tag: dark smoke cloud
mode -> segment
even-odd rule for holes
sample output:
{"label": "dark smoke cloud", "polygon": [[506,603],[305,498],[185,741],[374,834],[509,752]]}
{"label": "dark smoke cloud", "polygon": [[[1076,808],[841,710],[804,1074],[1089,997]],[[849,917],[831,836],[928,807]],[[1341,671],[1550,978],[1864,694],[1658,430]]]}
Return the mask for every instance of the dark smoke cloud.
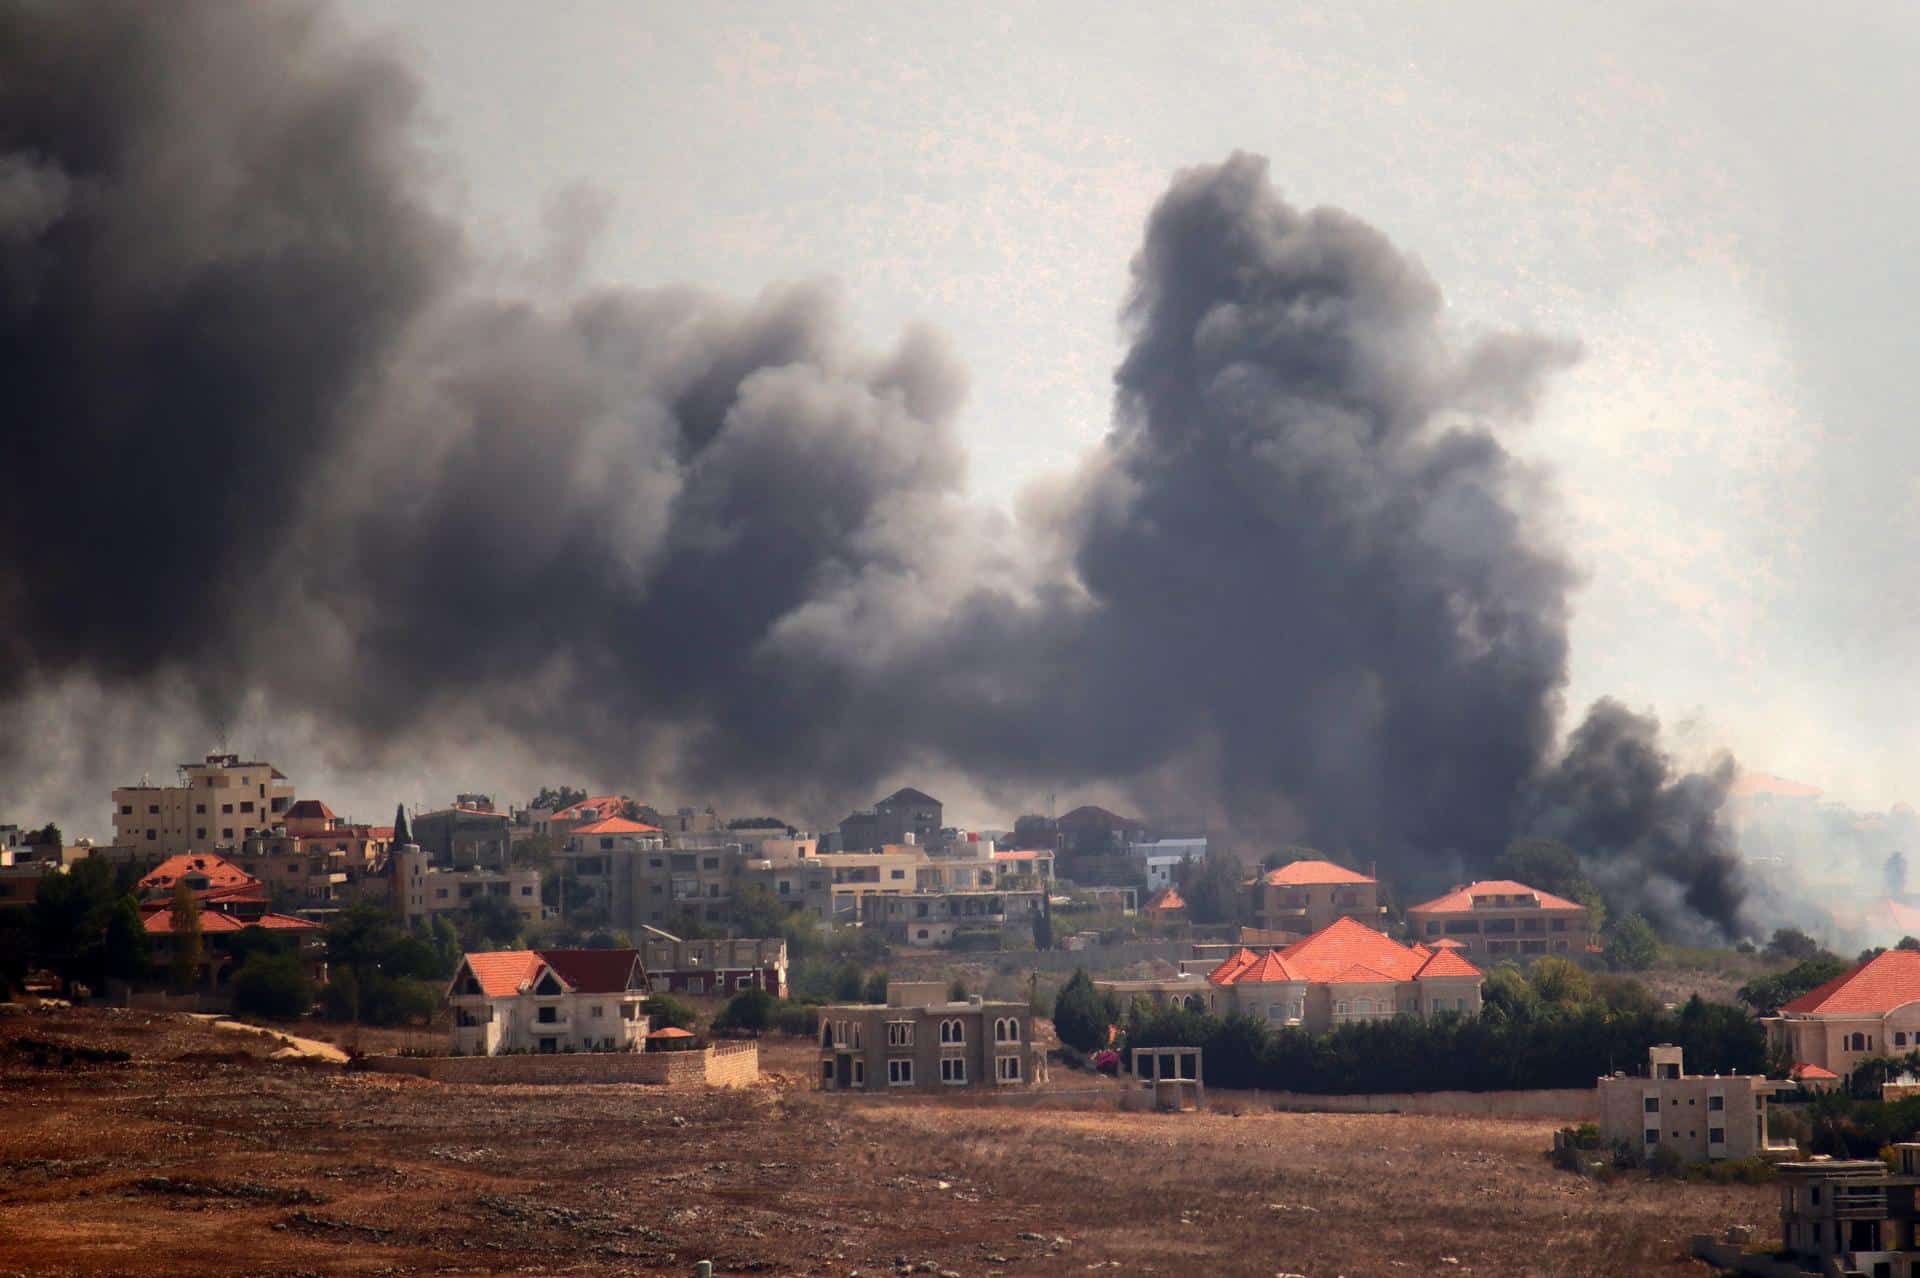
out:
{"label": "dark smoke cloud", "polygon": [[1554,828],[1670,918],[1736,926],[1740,889],[1713,815],[1725,783],[1672,776],[1646,723],[1604,704],[1555,761],[1571,572],[1530,515],[1529,485],[1494,433],[1528,414],[1567,346],[1528,335],[1451,341],[1434,283],[1375,230],[1341,212],[1294,210],[1247,155],[1182,174],[1152,214],[1135,266],[1113,433],[1077,474],[1030,493],[1016,521],[968,503],[953,422],[965,379],[936,337],[913,331],[887,352],[850,341],[830,287],[786,287],[743,305],[689,289],[579,291],[571,284],[605,208],[580,195],[558,210],[537,296],[500,296],[482,257],[435,213],[410,141],[415,81],[385,53],[345,42],[323,12],[307,7],[13,5],[0,7],[0,376],[13,481],[0,523],[0,693],[26,704],[64,686],[190,699],[211,722],[298,716],[367,768],[492,735],[526,752],[659,786],[830,808],[909,768],[957,769],[984,784],[1120,782],[1163,813],[1231,824],[1253,845],[1285,836],[1354,852],[1417,882],[1486,863],[1518,830]]}

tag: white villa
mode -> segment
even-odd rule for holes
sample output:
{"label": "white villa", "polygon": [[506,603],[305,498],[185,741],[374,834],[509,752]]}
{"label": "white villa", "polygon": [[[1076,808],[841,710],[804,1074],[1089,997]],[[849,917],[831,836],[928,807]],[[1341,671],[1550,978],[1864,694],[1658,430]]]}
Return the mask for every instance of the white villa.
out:
{"label": "white villa", "polygon": [[452,1049],[466,1055],[495,1055],[513,1052],[643,1051],[649,1023],[642,1006],[650,991],[638,951],[631,949],[518,951],[466,953],[446,995],[452,1011]]}

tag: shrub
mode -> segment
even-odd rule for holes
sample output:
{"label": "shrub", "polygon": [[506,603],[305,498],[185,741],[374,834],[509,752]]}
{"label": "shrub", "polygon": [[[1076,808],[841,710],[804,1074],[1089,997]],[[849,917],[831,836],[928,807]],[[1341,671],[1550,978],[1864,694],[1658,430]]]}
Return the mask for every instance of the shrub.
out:
{"label": "shrub", "polygon": [[651,1020],[654,1028],[668,1028],[693,1029],[697,1027],[698,1015],[689,1004],[668,994],[655,994],[644,1001],[643,1008]]}
{"label": "shrub", "polygon": [[310,1010],[315,1000],[315,987],[296,954],[260,951],[253,954],[244,961],[232,979],[233,1004],[236,1011],[281,1020],[298,1019]]}
{"label": "shrub", "polygon": [[763,1032],[772,1026],[778,1000],[765,990],[750,988],[736,993],[713,1020],[712,1028],[716,1030],[741,1030],[757,1034]]}
{"label": "shrub", "polygon": [[775,1012],[774,1023],[779,1032],[793,1036],[812,1036],[818,1032],[819,1010],[818,1005],[783,1002]]}

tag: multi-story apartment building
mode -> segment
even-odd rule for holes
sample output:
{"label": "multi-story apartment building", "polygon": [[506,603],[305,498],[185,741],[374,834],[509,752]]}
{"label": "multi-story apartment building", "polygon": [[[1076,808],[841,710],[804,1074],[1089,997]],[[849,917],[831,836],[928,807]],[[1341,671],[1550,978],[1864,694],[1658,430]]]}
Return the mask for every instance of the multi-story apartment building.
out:
{"label": "multi-story apartment building", "polygon": [[1325,860],[1302,860],[1280,867],[1255,880],[1253,905],[1254,927],[1299,935],[1319,932],[1340,918],[1350,918],[1377,929],[1384,912],[1378,901],[1378,882],[1372,877]]}
{"label": "multi-story apartment building", "polygon": [[1007,850],[995,848],[990,854],[995,876],[993,885],[1000,888],[1033,887],[1046,887],[1054,881],[1054,852],[1042,849]]}
{"label": "multi-story apartment building", "polygon": [[120,787],[113,790],[115,845],[134,859],[158,861],[180,853],[238,847],[245,839],[278,824],[294,800],[294,788],[284,775],[267,762],[243,761],[236,754],[210,754],[203,763],[179,765],[181,785]]}
{"label": "multi-story apartment building", "polygon": [[831,875],[832,919],[850,922],[859,919],[861,898],[872,895],[901,895],[919,890],[919,873],[932,863],[925,849],[917,844],[897,844],[875,851],[833,854],[819,859]]}
{"label": "multi-story apartment building", "polygon": [[890,844],[914,843],[922,847],[936,847],[941,841],[943,807],[939,800],[908,786],[875,803],[871,810],[855,812],[841,822],[839,851],[852,853],[881,849]]}
{"label": "multi-story apartment building", "polygon": [[1597,1080],[1601,1135],[1607,1146],[1625,1146],[1649,1157],[1666,1148],[1687,1162],[1753,1158],[1769,1152],[1793,1151],[1792,1142],[1775,1143],[1768,1133],[1768,1098],[1777,1090],[1794,1085],[1756,1075],[1685,1075],[1682,1048],[1667,1043],[1650,1047],[1648,1073],[1641,1078],[1618,1072]]}
{"label": "multi-story apartment building", "polygon": [[1898,1057],[1920,1049],[1920,951],[1894,949],[1882,952],[1839,977],[1783,1005],[1775,1016],[1762,1019],[1772,1046],[1799,1067],[1809,1065],[1842,1076],[1849,1075],[1863,1058]]}
{"label": "multi-story apartment building", "polygon": [[709,925],[724,925],[731,919],[735,893],[742,882],[748,861],[737,843],[691,849],[677,847],[649,850],[636,858],[631,915],[634,926],[648,925],[670,929],[686,920]]}
{"label": "multi-story apartment building", "polygon": [[432,866],[430,856],[415,843],[396,843],[386,860],[389,899],[393,909],[408,921],[471,909],[484,899],[510,904],[528,925],[544,919],[539,872],[534,868],[453,870]]}
{"label": "multi-story apartment building", "polygon": [[1025,1004],[976,1000],[947,1002],[943,982],[890,982],[885,1004],[827,1005],[820,1012],[820,1074],[822,1090],[845,1091],[927,1090],[1031,1086],[1044,1072],[1045,1050],[1031,1041],[1031,1013]]}
{"label": "multi-story apartment building", "polygon": [[321,800],[308,799],[295,802],[270,832],[257,833],[242,842],[233,861],[266,883],[275,900],[291,910],[321,910],[335,908],[362,895],[375,877],[392,839],[392,827],[378,827],[342,820]]}
{"label": "multi-story apartment building", "polygon": [[554,854],[554,871],[566,884],[585,889],[590,898],[589,909],[604,914],[610,926],[633,931],[649,921],[644,913],[643,858],[664,848],[666,836],[655,826],[616,816],[575,826],[563,847]]}
{"label": "multi-story apartment building", "polygon": [[453,1050],[468,1055],[490,1055],[521,1051],[535,1052],[639,1050],[644,1044],[649,1022],[642,1008],[649,992],[646,974],[637,950],[528,950],[467,953],[448,987],[447,1000],[453,1011],[451,1037]]}
{"label": "multi-story apartment building", "polygon": [[1410,935],[1429,944],[1440,939],[1454,940],[1475,960],[1559,954],[1585,954],[1591,939],[1589,912],[1582,904],[1516,882],[1500,880],[1477,882],[1458,887],[1443,896],[1406,910]]}
{"label": "multi-story apartment building", "polygon": [[[49,873],[64,873],[74,864],[92,854],[93,846],[85,841],[71,845],[39,844],[16,840],[9,844],[0,839],[0,906],[27,903],[37,895],[42,876]],[[0,827],[0,832],[17,831],[17,827]]]}
{"label": "multi-story apartment building", "polygon": [[831,861],[838,858],[809,857],[795,860],[761,859],[749,860],[742,867],[741,884],[757,885],[791,908],[800,909],[822,921],[831,921],[833,917],[833,898]]}
{"label": "multi-story apartment building", "polygon": [[1046,908],[1044,891],[1005,891],[988,889],[866,895],[860,899],[859,919],[863,926],[881,930],[890,941],[918,947],[940,946],[952,942],[958,933],[984,930],[1023,933],[1029,940],[1034,922]]}
{"label": "multi-story apartment building", "polygon": [[652,988],[657,991],[703,995],[730,995],[746,989],[762,989],[780,998],[787,995],[788,956],[785,938],[732,938],[687,940],[656,928],[646,927],[641,930],[642,959]]}
{"label": "multi-story apartment building", "polygon": [[509,864],[513,830],[512,822],[506,814],[494,811],[488,795],[461,795],[451,807],[413,814],[411,825],[415,840],[431,857],[436,865],[457,868],[504,868]]}

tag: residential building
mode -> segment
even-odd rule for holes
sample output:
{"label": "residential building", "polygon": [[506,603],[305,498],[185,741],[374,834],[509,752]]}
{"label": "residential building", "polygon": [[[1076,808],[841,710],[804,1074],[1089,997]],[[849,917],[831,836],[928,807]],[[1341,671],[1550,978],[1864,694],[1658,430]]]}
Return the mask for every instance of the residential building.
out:
{"label": "residential building", "polygon": [[1145,891],[1152,893],[1174,885],[1184,863],[1198,864],[1207,856],[1208,840],[1204,837],[1171,837],[1136,841],[1129,851],[1141,869]]}
{"label": "residential building", "polygon": [[1591,942],[1590,914],[1582,904],[1512,881],[1480,881],[1457,887],[1443,896],[1406,910],[1410,936],[1430,943],[1441,938],[1456,940],[1470,957],[1483,960],[1555,954],[1584,954]]}
{"label": "residential building", "polygon": [[1139,997],[1160,1005],[1181,1005],[1223,1016],[1237,1012],[1272,1024],[1321,1032],[1343,1023],[1404,1015],[1428,1017],[1442,1013],[1477,1014],[1481,1006],[1481,972],[1452,949],[1405,946],[1352,919],[1340,917],[1319,932],[1282,948],[1257,952],[1244,946],[1201,978],[1196,972],[1162,980],[1096,981],[1095,986],[1126,1002]]}
{"label": "residential building", "polygon": [[435,865],[460,869],[471,868],[505,869],[509,864],[513,830],[512,822],[506,814],[493,811],[490,799],[483,795],[464,795],[451,807],[413,814],[411,826],[415,840],[429,855]]}
{"label": "residential building", "polygon": [[265,881],[274,899],[290,910],[331,910],[362,895],[384,857],[391,840],[392,828],[353,823],[339,818],[325,803],[310,798],[292,803],[283,819],[270,830],[244,839],[233,859],[242,869]]}
{"label": "residential building", "polygon": [[943,825],[941,802],[915,788],[903,788],[876,802],[871,810],[855,812],[841,822],[839,850],[848,853],[875,850],[890,844],[914,843],[925,848],[940,845]]}
{"label": "residential building", "polygon": [[822,1091],[929,1091],[1030,1086],[1044,1074],[1045,1050],[1031,1041],[1031,1014],[1025,1003],[946,1000],[944,982],[897,982],[889,984],[886,1004],[826,1005],[820,1012],[820,1074]]}
{"label": "residential building", "polygon": [[601,795],[582,800],[544,816],[536,814],[532,823],[535,834],[552,838],[556,846],[563,846],[576,826],[596,822],[605,818],[624,815],[627,804],[632,801],[623,796],[613,795]]}
{"label": "residential building", "polygon": [[391,905],[406,921],[429,920],[435,915],[465,911],[488,899],[511,905],[528,925],[544,919],[539,870],[532,868],[454,870],[433,866],[429,855],[415,843],[397,843],[388,856],[386,867]]}
{"label": "residential building", "polygon": [[[199,914],[200,955],[193,984],[195,989],[216,993],[224,991],[241,962],[230,949],[239,933],[256,926],[272,934],[291,938],[302,966],[311,981],[322,985],[327,977],[326,952],[323,928],[313,921],[271,912],[241,914],[215,907],[202,908]],[[150,971],[153,981],[172,980],[175,936],[171,906],[144,907],[142,922],[150,943]]]}
{"label": "residential building", "polygon": [[1795,1149],[1791,1142],[1775,1143],[1768,1133],[1768,1098],[1777,1090],[1794,1085],[1756,1075],[1691,1075],[1684,1073],[1683,1048],[1666,1043],[1651,1047],[1645,1077],[1618,1072],[1597,1080],[1601,1135],[1607,1146],[1624,1146],[1646,1157],[1668,1149],[1687,1163],[1748,1158]]}
{"label": "residential building", "polygon": [[859,918],[862,926],[882,930],[890,941],[922,948],[950,944],[962,933],[986,931],[1021,934],[1030,941],[1033,923],[1045,910],[1044,891],[1004,891],[986,889],[870,894],[859,897]]}
{"label": "residential building", "polygon": [[[75,844],[63,846],[16,841],[0,848],[0,906],[28,903],[36,896],[42,876],[48,873],[64,873],[79,861],[93,854],[94,848],[90,842],[83,840]],[[0,827],[1,833],[17,827]]]}
{"label": "residential building", "polygon": [[833,914],[832,870],[829,865],[830,858],[809,857],[795,860],[759,859],[748,861],[742,866],[741,883],[759,886],[791,908],[797,908],[822,921],[831,921]]}
{"label": "residential building", "polygon": [[165,859],[137,882],[137,894],[145,906],[169,904],[181,884],[205,907],[258,914],[265,911],[269,894],[262,881],[226,859],[212,854],[197,855],[181,854]]}
{"label": "residential building", "polygon": [[1141,887],[1143,869],[1133,853],[1133,846],[1145,833],[1144,823],[1093,805],[1081,805],[1052,822],[1057,844],[1059,875],[1076,885]]}
{"label": "residential building", "polygon": [[1274,870],[1255,880],[1253,905],[1254,927],[1307,934],[1320,932],[1342,917],[1356,920],[1377,929],[1384,911],[1378,900],[1378,882],[1372,877],[1325,860],[1299,860]]}
{"label": "residential building", "polygon": [[636,884],[641,881],[642,856],[663,849],[666,835],[653,825],[616,816],[575,826],[564,845],[553,857],[554,870],[567,884],[586,889],[591,899],[590,910],[601,913],[610,926],[628,930],[640,925],[643,915],[636,912]]}
{"label": "residential building", "polygon": [[1845,1077],[1864,1057],[1901,1056],[1920,1048],[1920,951],[1894,950],[1883,952],[1836,978],[1783,1005],[1775,1016],[1762,1019],[1772,1045],[1798,1066],[1809,1064]]}
{"label": "residential building", "polygon": [[1176,887],[1168,886],[1155,893],[1141,909],[1141,915],[1156,923],[1186,922],[1187,918],[1187,908],[1184,899]]}
{"label": "residential building", "polygon": [[1695,1235],[1692,1246],[1694,1256],[1711,1262],[1718,1271],[1782,1278],[1802,1274],[1912,1278],[1920,1274],[1920,1239],[1916,1239],[1915,1221],[1920,1190],[1920,1142],[1893,1145],[1893,1167],[1878,1159],[1824,1159],[1777,1163],[1781,1208],[1781,1247],[1742,1252],[1736,1244],[1716,1242],[1710,1235]]}
{"label": "residential building", "polygon": [[671,929],[686,920],[705,925],[722,926],[732,919],[734,899],[748,863],[737,842],[719,846],[693,849],[674,847],[647,850],[636,857],[629,927],[651,926]]}
{"label": "residential building", "polygon": [[762,989],[779,998],[788,994],[788,953],[785,938],[731,938],[687,940],[649,925],[639,929],[643,962],[652,990],[695,995],[730,995],[746,989]]}
{"label": "residential building", "polygon": [[860,901],[864,896],[906,894],[918,890],[920,871],[930,866],[931,860],[924,848],[914,844],[895,844],[876,851],[829,854],[818,859],[829,873],[833,920],[854,921],[860,917]]}
{"label": "residential building", "polygon": [[113,790],[115,846],[128,849],[133,858],[159,860],[181,853],[238,847],[243,840],[278,823],[294,800],[294,788],[283,774],[266,762],[243,761],[236,754],[209,754],[202,763],[179,765],[180,786],[126,786]]}
{"label": "residential building", "polygon": [[632,948],[596,950],[527,950],[466,953],[446,992],[452,1014],[452,1050],[467,1055],[497,1055],[515,1052],[636,1051],[643,1047],[649,1023],[642,1006],[650,991],[638,950]]}
{"label": "residential building", "polygon": [[1076,896],[1095,911],[1117,913],[1124,917],[1133,917],[1138,911],[1138,890],[1131,886],[1096,885],[1080,887]]}
{"label": "residential building", "polygon": [[995,876],[993,885],[1001,888],[1034,887],[1049,887],[1054,881],[1055,854],[1051,850],[1037,849],[995,849],[990,854]]}

